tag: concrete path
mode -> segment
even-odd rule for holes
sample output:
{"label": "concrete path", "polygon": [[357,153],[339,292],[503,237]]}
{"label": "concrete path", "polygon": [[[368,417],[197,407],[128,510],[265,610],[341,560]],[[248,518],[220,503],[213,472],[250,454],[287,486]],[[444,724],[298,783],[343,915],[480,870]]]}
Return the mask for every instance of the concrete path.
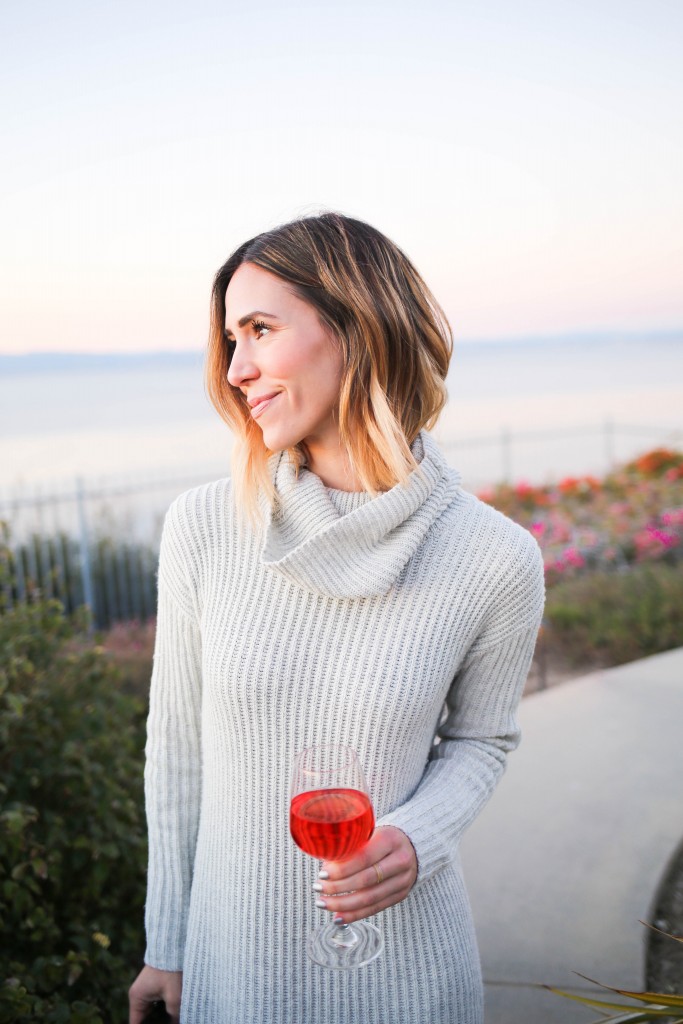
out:
{"label": "concrete path", "polygon": [[653,901],[668,864],[683,838],[683,648],[596,673],[523,698],[519,718],[523,735],[520,747],[509,756],[507,771],[486,808],[464,836],[461,846],[462,862],[477,927],[486,991],[486,1024],[583,1024],[600,1019],[599,1012],[533,986],[542,982],[607,999],[609,995],[572,974],[578,971],[605,984],[640,989],[644,987],[644,958],[647,928],[637,922],[651,919]]}

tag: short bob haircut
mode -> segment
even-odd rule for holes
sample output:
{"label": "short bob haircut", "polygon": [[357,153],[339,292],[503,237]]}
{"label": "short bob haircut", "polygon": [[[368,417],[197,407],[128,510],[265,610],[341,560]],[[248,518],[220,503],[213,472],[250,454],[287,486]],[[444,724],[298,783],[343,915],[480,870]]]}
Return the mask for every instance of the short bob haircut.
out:
{"label": "short bob haircut", "polygon": [[[232,351],[225,338],[225,296],[231,278],[241,264],[248,263],[270,272],[289,284],[298,296],[315,308],[320,320],[341,347],[344,365],[338,412],[340,436],[352,466],[364,489],[374,495],[406,481],[409,473],[418,467],[409,447],[421,429],[433,427],[447,399],[444,383],[453,349],[452,332],[445,315],[413,264],[393,242],[370,225],[335,212],[298,219],[248,240],[236,249],[215,275],[212,289],[210,334],[206,363],[206,388],[210,400],[236,436],[232,467],[236,501],[255,523],[258,518],[258,495],[261,490],[273,505],[277,496],[266,464],[271,455],[241,391],[226,381]],[[287,451],[299,468],[307,462],[304,442]]]}

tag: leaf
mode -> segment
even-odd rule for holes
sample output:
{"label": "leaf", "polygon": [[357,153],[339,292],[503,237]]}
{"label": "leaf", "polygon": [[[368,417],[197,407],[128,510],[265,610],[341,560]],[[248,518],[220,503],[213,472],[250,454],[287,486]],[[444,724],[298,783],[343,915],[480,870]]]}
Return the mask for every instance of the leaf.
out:
{"label": "leaf", "polygon": [[[615,1016],[602,1017],[596,1024],[646,1024],[654,1019],[648,1011],[639,1009],[631,1013],[623,1014],[619,1014]],[[683,1020],[679,1018],[676,1020],[671,1020],[670,1024],[683,1024]]]}
{"label": "leaf", "polygon": [[[642,1014],[644,1012],[638,1008],[627,1004],[619,1003],[613,1003],[606,1001],[593,999],[581,996],[547,985],[541,986],[557,994],[589,1006],[599,1007],[603,1007],[607,1009],[624,1010]],[[671,1017],[671,1010],[655,1007],[647,1011],[647,1020],[649,1017],[656,1018],[667,1018]]]}
{"label": "leaf", "polygon": [[83,967],[77,963],[72,963],[69,969],[67,977],[67,985],[72,986],[83,973]]}
{"label": "leaf", "polygon": [[[646,1024],[650,1022],[654,1019],[648,1010],[637,1010],[635,1013],[621,1014],[615,1017],[603,1018],[598,1024]],[[679,1018],[674,1020],[669,1018],[670,1024],[683,1024],[683,1019]]]}
{"label": "leaf", "polygon": [[683,996],[674,994],[669,994],[644,991],[639,992],[621,989],[604,985],[578,972],[574,972],[579,976],[607,990],[622,996],[647,1003],[661,1004],[671,1008],[676,1007],[683,1008]]}
{"label": "leaf", "polygon": [[675,941],[682,942],[683,944],[683,937],[674,935],[663,930],[659,928],[652,924],[639,920],[639,922],[654,931],[662,935]]}
{"label": "leaf", "polygon": [[48,876],[48,871],[47,862],[42,858],[37,858],[33,860],[32,865],[33,871],[36,876],[42,879],[46,879]]}
{"label": "leaf", "polygon": [[25,698],[15,694],[10,693],[6,695],[7,703],[15,714],[19,717],[23,717],[24,707],[26,702]]}

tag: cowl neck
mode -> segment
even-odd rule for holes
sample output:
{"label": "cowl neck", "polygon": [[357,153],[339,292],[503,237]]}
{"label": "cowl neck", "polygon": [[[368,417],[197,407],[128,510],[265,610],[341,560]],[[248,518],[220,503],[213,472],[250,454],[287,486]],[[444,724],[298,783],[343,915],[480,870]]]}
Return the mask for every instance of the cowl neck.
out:
{"label": "cowl neck", "polygon": [[387,594],[433,524],[452,500],[460,484],[459,474],[448,466],[438,446],[425,431],[421,431],[410,448],[420,467],[409,475],[406,485],[399,484],[343,515],[339,513],[321,479],[305,468],[300,469],[297,477],[296,467],[285,452],[273,456],[269,463],[277,496],[275,508],[266,510],[266,530],[261,555],[262,565],[308,591],[331,598],[360,598]]}

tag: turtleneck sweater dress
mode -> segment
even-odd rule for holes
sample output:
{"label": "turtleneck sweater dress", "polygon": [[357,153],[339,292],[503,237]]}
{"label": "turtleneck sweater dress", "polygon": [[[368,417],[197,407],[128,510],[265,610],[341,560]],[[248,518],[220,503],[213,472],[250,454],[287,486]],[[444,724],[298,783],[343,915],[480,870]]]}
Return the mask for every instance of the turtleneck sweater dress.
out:
{"label": "turtleneck sweater dress", "polygon": [[[228,478],[182,493],[166,514],[159,562],[157,635],[151,686],[145,778],[149,839],[146,964],[183,973],[182,1024],[482,1024],[483,990],[476,939],[459,857],[459,839],[489,798],[521,736],[515,715],[532,656],[545,598],[540,550],[529,533],[464,490],[433,439],[422,431],[411,447],[420,465],[407,482],[377,496],[334,491],[305,468],[297,473],[284,452],[269,460],[279,503],[266,513],[262,531],[239,530]],[[324,969],[306,958],[305,938],[331,914],[315,908],[312,888],[320,863],[298,850],[289,834],[289,790],[292,759],[303,747],[335,741],[357,749],[376,811],[377,825],[396,825],[410,838],[417,855],[419,877],[406,899],[373,918],[384,937],[384,953],[368,966],[347,972]]]}

